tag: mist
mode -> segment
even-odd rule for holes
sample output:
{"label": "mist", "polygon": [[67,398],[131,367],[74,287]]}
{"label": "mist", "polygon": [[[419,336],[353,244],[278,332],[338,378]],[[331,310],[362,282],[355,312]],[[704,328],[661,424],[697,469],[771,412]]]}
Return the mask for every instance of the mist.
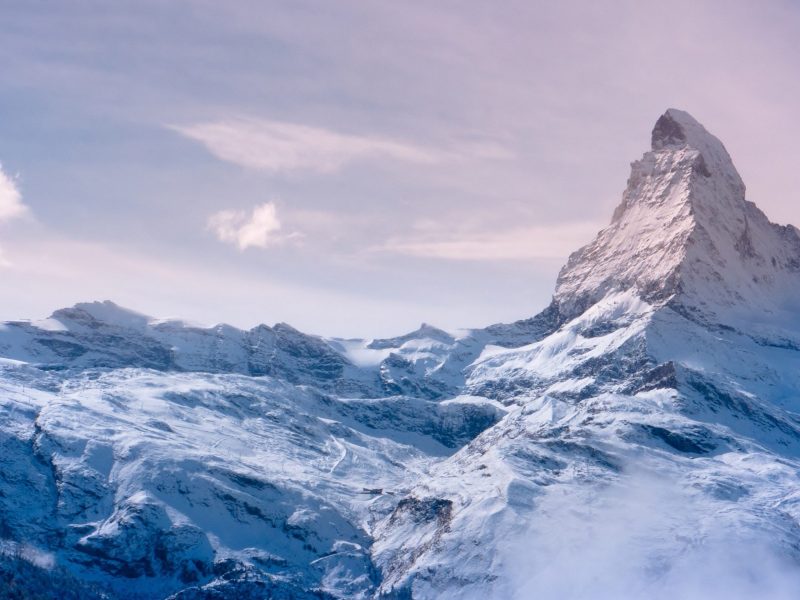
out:
{"label": "mist", "polygon": [[520,599],[604,600],[639,599],[726,600],[753,599],[782,600],[796,599],[800,593],[800,566],[795,555],[783,547],[780,532],[740,506],[736,498],[743,490],[717,488],[715,496],[699,485],[689,486],[679,479],[638,472],[625,476],[601,491],[570,488],[549,492],[543,497],[533,518],[503,556],[510,588],[502,596]]}

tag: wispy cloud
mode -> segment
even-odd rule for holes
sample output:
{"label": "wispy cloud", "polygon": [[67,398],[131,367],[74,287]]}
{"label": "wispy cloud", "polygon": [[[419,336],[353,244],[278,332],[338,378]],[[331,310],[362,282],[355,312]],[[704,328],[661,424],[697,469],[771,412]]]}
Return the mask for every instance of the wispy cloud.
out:
{"label": "wispy cloud", "polygon": [[[273,172],[307,171],[323,173],[336,172],[349,163],[361,160],[386,158],[394,160],[420,164],[434,164],[445,159],[445,153],[404,142],[378,137],[345,134],[326,129],[284,122],[250,118],[234,118],[185,126],[169,126],[187,138],[200,142],[214,155],[222,160],[249,168]],[[502,154],[502,149],[492,147],[487,150],[494,155]]]}
{"label": "wispy cloud", "polygon": [[29,210],[22,201],[22,197],[16,182],[2,170],[2,165],[0,165],[0,222],[1,222],[22,216]]}
{"label": "wispy cloud", "polygon": [[256,206],[249,212],[242,210],[225,210],[212,214],[208,220],[208,226],[216,235],[218,240],[235,245],[242,251],[250,247],[259,248],[265,248],[282,240],[278,233],[281,228],[281,223],[277,215],[276,205],[270,201],[263,204]]}
{"label": "wispy cloud", "polygon": [[462,232],[456,235],[447,235],[416,232],[407,238],[396,238],[389,241],[384,245],[374,248],[374,251],[400,254],[418,257],[466,261],[561,259],[590,241],[603,225],[595,222],[583,222],[549,226],[538,226],[490,232]]}

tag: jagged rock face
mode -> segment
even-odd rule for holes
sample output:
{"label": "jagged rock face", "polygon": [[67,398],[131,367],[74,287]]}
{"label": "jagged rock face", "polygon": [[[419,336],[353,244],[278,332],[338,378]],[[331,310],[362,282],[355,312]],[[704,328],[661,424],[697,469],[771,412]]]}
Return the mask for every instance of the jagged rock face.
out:
{"label": "jagged rock face", "polygon": [[723,145],[687,113],[670,108],[657,122],[652,134],[652,149],[633,165],[627,188],[610,224],[592,243],[573,254],[559,275],[554,300],[563,321],[573,318],[611,292],[634,289],[641,298],[655,305],[670,304],[708,322],[720,324],[737,308],[748,310],[761,309],[777,316],[784,305],[793,300],[800,285],[800,236],[796,228],[772,225],[756,206],[745,200],[745,187]]}
{"label": "jagged rock face", "polygon": [[[560,275],[552,304],[537,316],[517,323],[451,333],[426,325],[404,336],[381,340],[341,340],[309,336],[283,324],[244,331],[226,326],[199,328],[174,321],[160,322],[107,303],[80,304],[40,323],[0,323],[0,555],[25,541],[32,553],[68,570],[53,581],[87,585],[85,597],[194,598],[626,598],[711,597],[726,583],[742,597],[789,598],[800,588],[800,402],[800,280],[800,236],[795,228],[775,226],[745,196],[745,189],[722,144],[686,113],[671,109],[655,123],[651,150],[635,163],[621,205],[597,239],[571,256]],[[744,546],[757,557],[730,553]]]}

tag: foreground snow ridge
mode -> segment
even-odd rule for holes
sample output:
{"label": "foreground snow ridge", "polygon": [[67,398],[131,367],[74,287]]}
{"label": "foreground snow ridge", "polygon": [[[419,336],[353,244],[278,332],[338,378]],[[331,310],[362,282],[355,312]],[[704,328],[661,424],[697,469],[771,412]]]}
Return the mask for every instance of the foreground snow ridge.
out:
{"label": "foreground snow ridge", "polygon": [[800,235],[795,227],[775,225],[751,202],[724,146],[687,113],[670,108],[654,125],[651,150],[633,164],[628,186],[608,228],[571,256],[559,276],[552,304],[539,315],[516,323],[451,333],[426,325],[407,335],[385,340],[340,340],[307,335],[283,324],[243,331],[224,325],[204,329],[178,321],[159,321],[106,302],[75,305],[39,322],[0,323],[0,595],[68,593],[77,598],[301,598],[786,599],[800,597]]}

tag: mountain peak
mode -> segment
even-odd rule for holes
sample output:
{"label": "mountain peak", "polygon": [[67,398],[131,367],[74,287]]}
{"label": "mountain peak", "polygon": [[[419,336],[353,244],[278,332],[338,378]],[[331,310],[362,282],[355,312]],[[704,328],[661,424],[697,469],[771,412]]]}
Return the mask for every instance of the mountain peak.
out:
{"label": "mountain peak", "polygon": [[772,224],[756,206],[745,199],[745,187],[722,143],[686,112],[670,108],[657,121],[652,133],[652,149],[632,165],[627,187],[610,225],[599,233],[595,240],[572,255],[559,275],[554,301],[561,319],[571,319],[610,293],[632,290],[637,296],[654,305],[667,304],[707,321],[724,322],[732,309],[775,314],[791,295],[791,287],[800,285],[800,239],[793,228],[785,228]]}
{"label": "mountain peak", "polygon": [[697,152],[694,167],[697,172],[707,177],[715,175],[726,181],[736,195],[744,195],[744,185],[735,168],[731,158],[721,141],[705,129],[706,128],[687,112],[678,109],[670,108],[657,120],[651,135],[651,152]]}

